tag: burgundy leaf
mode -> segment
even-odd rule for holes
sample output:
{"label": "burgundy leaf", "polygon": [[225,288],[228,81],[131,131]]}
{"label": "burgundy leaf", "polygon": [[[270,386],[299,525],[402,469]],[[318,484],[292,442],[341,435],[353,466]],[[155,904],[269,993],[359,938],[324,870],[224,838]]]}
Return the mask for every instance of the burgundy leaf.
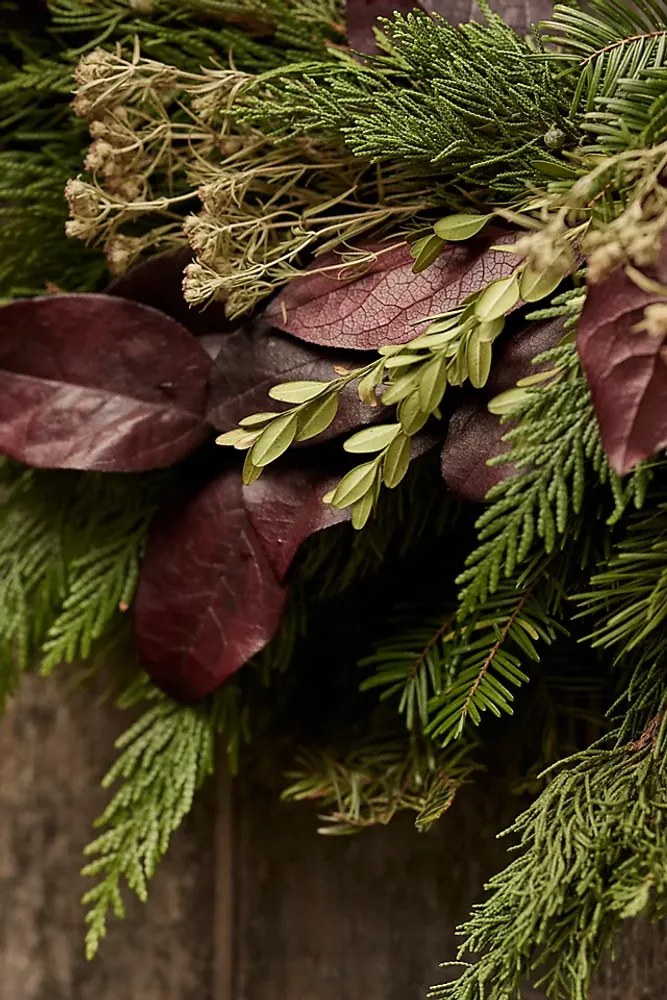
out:
{"label": "burgundy leaf", "polygon": [[261,540],[268,559],[279,580],[283,581],[302,542],[308,537],[318,531],[351,519],[351,508],[337,509],[322,502],[322,497],[337,484],[343,473],[333,474],[330,466],[326,470],[313,465],[307,468],[274,466],[268,468],[257,482],[243,490],[243,498],[250,523]]}
{"label": "burgundy leaf", "polygon": [[184,508],[160,516],[152,529],[133,608],[135,632],[142,661],[155,682],[172,697],[189,702],[207,696],[265,646],[279,628],[287,593],[277,578],[258,536],[248,519],[240,474],[235,469],[214,480]]}
{"label": "burgundy leaf", "polygon": [[[339,280],[336,272],[306,274],[287,285],[269,307],[265,315],[275,326],[307,342],[332,347],[367,350],[384,345],[401,343],[416,337],[423,329],[411,327],[410,323],[455,307],[469,294],[482,288],[491,281],[511,274],[517,265],[517,259],[510,253],[491,249],[491,238],[479,237],[464,243],[450,244],[433,265],[419,274],[412,273],[413,261],[407,244],[401,243],[381,255],[370,269],[356,279]],[[308,270],[335,265],[341,258],[333,253],[319,258]],[[512,243],[515,234],[495,233],[494,243]],[[367,248],[379,249],[377,243]]]}
{"label": "burgundy leaf", "polygon": [[532,365],[532,358],[557,345],[563,335],[562,318],[539,323],[529,323],[511,337],[493,368],[485,390],[471,392],[454,411],[449,422],[447,435],[442,453],[442,473],[446,484],[456,495],[468,500],[482,500],[490,488],[517,471],[510,465],[488,466],[490,459],[507,451],[510,445],[502,440],[510,427],[488,411],[487,404],[494,396],[515,386],[517,381],[546,367]]}
{"label": "burgundy leaf", "polygon": [[[254,413],[285,408],[268,398],[268,390],[278,383],[297,380],[317,380],[328,381],[336,377],[334,366],[342,365],[350,370],[368,362],[367,356],[358,352],[328,352],[305,345],[275,330],[263,320],[257,320],[225,338],[212,372],[209,398],[208,421],[222,432],[235,427],[242,418]],[[315,444],[377,420],[378,410],[361,403],[353,384],[342,393],[338,415],[327,432],[317,437]]]}
{"label": "burgundy leaf", "polygon": [[112,282],[105,293],[146,305],[165,313],[184,326],[196,336],[214,335],[230,330],[238,325],[226,318],[222,303],[213,302],[205,309],[196,309],[188,304],[183,295],[182,287],[185,267],[193,261],[193,252],[187,248],[178,251],[165,253],[143,261]]}
{"label": "burgundy leaf", "polygon": [[13,302],[0,310],[0,452],[34,467],[110,471],[136,471],[167,467],[185,457],[203,442],[210,433],[204,420],[207,380],[212,361],[187,330],[166,315],[131,302],[102,295],[61,295]]}
{"label": "burgundy leaf", "polygon": [[346,12],[347,34],[349,46],[359,52],[370,54],[376,54],[378,50],[373,28],[382,26],[377,24],[377,17],[392,18],[395,12],[406,14],[421,6],[414,0],[346,0]]}
{"label": "burgundy leaf", "polygon": [[[667,367],[663,355],[664,338],[635,330],[636,325],[642,321],[645,307],[654,304],[667,305],[665,298],[656,293],[642,290],[618,267],[607,278],[590,285],[582,315],[578,325],[577,346],[584,370],[591,389],[593,403],[597,416],[603,445],[613,468],[620,475],[627,473],[640,461],[667,446]],[[663,284],[667,279],[667,241],[651,275]]]}
{"label": "burgundy leaf", "polygon": [[[491,0],[490,5],[494,12],[500,15],[507,24],[520,34],[527,34],[531,29],[532,25],[551,16],[553,12],[553,3],[549,0]],[[478,5],[474,0],[422,0],[422,5],[428,12],[439,14],[452,24],[466,23],[473,20],[484,21]]]}

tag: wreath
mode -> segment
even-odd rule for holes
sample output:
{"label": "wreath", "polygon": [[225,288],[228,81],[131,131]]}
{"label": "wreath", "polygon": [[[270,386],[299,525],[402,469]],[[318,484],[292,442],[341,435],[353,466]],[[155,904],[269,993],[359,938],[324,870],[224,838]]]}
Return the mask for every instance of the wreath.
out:
{"label": "wreath", "polygon": [[145,899],[150,879],[224,744],[233,773],[246,762],[249,740],[286,763],[286,800],[314,802],[324,834],[356,833],[409,809],[423,831],[456,804],[456,793],[513,734],[520,786],[532,799],[509,831],[514,852],[462,928],[461,965],[432,995],[446,1000],[512,1000],[527,977],[555,998],[586,999],[591,977],[625,917],[667,915],[667,459],[667,4],[662,0],[506,4],[512,23],[479,0],[479,23],[448,0],[427,11],[400,0],[247,0],[1,0],[0,67],[0,703],[13,694],[27,669],[84,682],[104,677],[108,694],[134,713],[104,786],[114,790],[87,852],[87,955],[95,956],[111,913],[123,916],[123,886]]}

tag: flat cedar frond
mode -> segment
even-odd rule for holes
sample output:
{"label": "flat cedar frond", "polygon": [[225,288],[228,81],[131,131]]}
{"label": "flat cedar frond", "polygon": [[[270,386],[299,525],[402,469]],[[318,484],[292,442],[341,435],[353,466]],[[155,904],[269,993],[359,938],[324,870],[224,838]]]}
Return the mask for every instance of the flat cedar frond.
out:
{"label": "flat cedar frond", "polygon": [[529,58],[529,46],[495,17],[487,29],[475,24],[452,27],[443,20],[416,13],[383,24],[391,45],[392,55],[369,60],[362,68],[313,66],[267,79],[261,95],[248,97],[245,119],[264,130],[282,135],[298,132],[343,141],[355,155],[377,161],[407,161],[434,180],[455,179],[457,197],[475,194],[478,200],[516,196],[527,182],[538,177],[532,164],[543,153],[546,122],[559,131],[562,145],[573,129],[567,120],[568,91],[553,87],[548,64]]}
{"label": "flat cedar frond", "polygon": [[399,811],[408,810],[417,813],[415,824],[419,830],[427,830],[453,803],[457,790],[477,767],[469,757],[471,745],[464,745],[445,753],[430,742],[405,736],[401,740],[381,741],[377,739],[359,746],[341,758],[327,751],[302,752],[297,761],[297,768],[286,776],[294,782],[284,791],[282,798],[287,801],[309,801],[326,811],[319,816],[325,825],[318,832],[330,835],[352,834],[376,825],[387,825]]}
{"label": "flat cedar frond", "polygon": [[16,669],[26,669],[43,656],[43,665],[48,671],[61,662],[88,656],[92,646],[130,604],[137,581],[138,565],[154,508],[155,492],[160,480],[148,477],[116,477],[66,472],[43,472],[23,469],[8,463],[2,467],[3,498],[0,507],[0,692],[13,688]]}
{"label": "flat cedar frond", "polygon": [[630,503],[642,506],[648,475],[641,465],[624,484],[610,467],[602,447],[586,380],[580,372],[576,354],[572,346],[544,354],[543,360],[552,359],[560,373],[554,381],[527,392],[510,415],[518,424],[506,434],[512,448],[501,460],[515,466],[520,471],[493,488],[488,497],[489,505],[477,522],[479,545],[468,558],[466,570],[459,576],[461,613],[466,615],[496,592],[503,576],[512,577],[538,545],[548,554],[561,545],[567,533],[574,530],[573,518],[582,510],[587,470],[593,473],[601,484],[607,484],[613,498],[614,510],[610,517],[611,521],[618,519]]}
{"label": "flat cedar frond", "polygon": [[460,930],[465,939],[459,953],[461,959],[475,957],[455,981],[432,990],[431,996],[447,1000],[514,1000],[521,995],[520,982],[526,976],[554,1000],[586,1000],[593,973],[613,941],[622,919],[644,913],[657,920],[667,914],[667,826],[665,757],[664,674],[660,710],[634,740],[614,749],[591,748],[552,770],[549,785],[508,832],[520,838],[515,859],[488,883],[489,898],[474,908],[472,916]]}

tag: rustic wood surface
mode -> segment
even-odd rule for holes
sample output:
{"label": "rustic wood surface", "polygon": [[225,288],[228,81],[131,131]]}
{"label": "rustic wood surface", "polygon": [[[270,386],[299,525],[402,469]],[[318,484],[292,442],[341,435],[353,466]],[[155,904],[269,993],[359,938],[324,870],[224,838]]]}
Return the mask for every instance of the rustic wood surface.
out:
{"label": "rustic wood surface", "polygon": [[114,757],[113,741],[128,722],[110,707],[100,707],[89,692],[66,699],[52,681],[26,678],[20,694],[0,724],[0,1000],[212,1000],[213,919],[213,840],[211,794],[204,795],[184,829],[174,838],[173,849],[156,877],[148,906],[129,899],[128,918],[123,924],[113,920],[97,961],[88,964],[83,956],[84,923],[80,898],[89,883],[79,876],[82,849],[90,837],[92,820],[101,812],[108,795],[99,789],[100,780]]}
{"label": "rustic wood surface", "polygon": [[[83,957],[81,850],[105,799],[98,782],[113,757],[112,741],[127,722],[111,708],[100,708],[89,693],[66,699],[52,682],[28,679],[0,725],[0,1000],[420,1000],[428,986],[445,978],[437,963],[453,956],[453,928],[477,896],[484,878],[503,861],[504,849],[493,837],[517,805],[464,789],[456,808],[432,834],[418,836],[407,821],[354,838],[317,838],[310,808],[281,805],[267,782],[248,778],[231,790],[225,778],[219,778],[215,803],[212,788],[205,791],[154,880],[148,906],[130,902],[128,920],[113,923],[99,958],[90,965]],[[665,936],[635,921],[620,944],[618,961],[602,971],[590,1000],[662,1000],[667,994]],[[523,1000],[541,1000],[541,994],[527,990]]]}

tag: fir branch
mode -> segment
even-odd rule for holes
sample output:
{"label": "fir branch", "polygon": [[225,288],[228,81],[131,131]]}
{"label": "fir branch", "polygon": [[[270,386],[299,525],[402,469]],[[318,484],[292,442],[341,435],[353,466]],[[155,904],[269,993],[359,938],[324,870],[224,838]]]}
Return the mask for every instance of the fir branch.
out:
{"label": "fir branch", "polygon": [[414,618],[393,637],[384,641],[375,653],[361,661],[361,667],[375,667],[375,674],[362,683],[361,691],[382,688],[381,700],[398,699],[397,711],[405,716],[408,731],[419,725],[429,737],[444,746],[463,735],[469,722],[478,727],[485,710],[495,715],[512,714],[514,697],[510,687],[519,687],[530,680],[523,667],[526,661],[538,662],[540,658],[536,642],[552,643],[559,631],[564,631],[554,615],[561,596],[544,567],[540,566],[538,574],[520,588],[515,581],[508,581],[464,623],[457,622],[457,608],[435,630],[431,619],[415,627]]}
{"label": "fir branch", "polygon": [[427,830],[451,807],[457,791],[477,767],[469,758],[471,745],[464,745],[446,754],[427,741],[413,738],[384,741],[376,739],[359,746],[341,758],[329,751],[302,752],[297,760],[297,768],[286,776],[294,782],[283,792],[283,801],[311,801],[325,811],[319,818],[325,823],[317,832],[328,835],[344,835],[356,833],[375,825],[388,825],[399,811],[409,810],[417,814],[415,824],[419,830]]}

